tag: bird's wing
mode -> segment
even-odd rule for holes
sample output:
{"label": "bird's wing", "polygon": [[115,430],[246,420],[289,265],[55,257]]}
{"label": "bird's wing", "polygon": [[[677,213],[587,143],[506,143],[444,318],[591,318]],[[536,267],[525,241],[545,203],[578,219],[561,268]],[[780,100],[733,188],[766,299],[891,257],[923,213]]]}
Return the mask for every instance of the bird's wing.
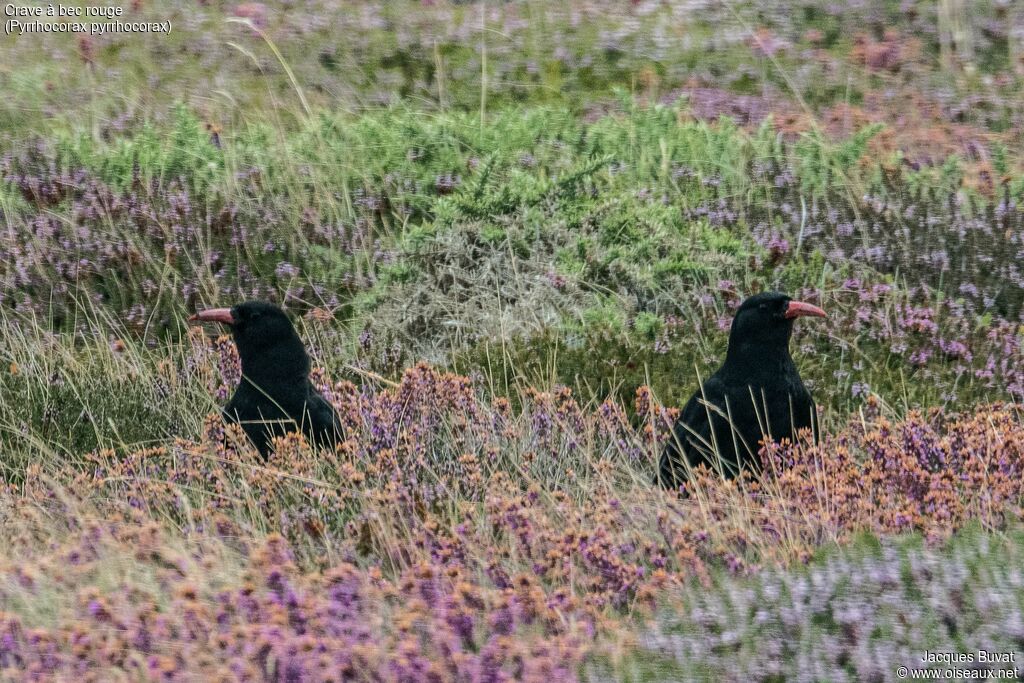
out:
{"label": "bird's wing", "polygon": [[308,418],[314,431],[318,434],[329,438],[332,444],[342,436],[343,430],[339,416],[334,408],[321,394],[311,387],[309,397],[307,401]]}
{"label": "bird's wing", "polygon": [[724,391],[724,386],[719,378],[714,375],[704,383],[702,391],[698,390],[687,402],[674,427],[673,432],[662,453],[659,465],[659,476],[662,484],[674,488],[689,478],[689,470],[702,462],[712,468],[712,464],[706,453],[714,449],[713,434],[708,414],[716,412],[715,406],[719,402]]}

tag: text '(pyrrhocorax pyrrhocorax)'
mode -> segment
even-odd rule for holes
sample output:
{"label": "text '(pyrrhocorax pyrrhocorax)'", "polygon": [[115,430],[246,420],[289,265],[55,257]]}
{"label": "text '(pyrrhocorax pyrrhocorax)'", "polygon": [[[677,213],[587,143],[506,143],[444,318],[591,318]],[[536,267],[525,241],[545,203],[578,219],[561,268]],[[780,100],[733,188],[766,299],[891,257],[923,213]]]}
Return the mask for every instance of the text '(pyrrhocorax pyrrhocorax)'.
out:
{"label": "text '(pyrrhocorax pyrrhocorax)'", "polygon": [[789,351],[789,345],[795,319],[802,316],[826,317],[822,309],[777,292],[769,292],[750,297],[741,304],[732,323],[725,362],[688,401],[674,427],[673,434],[661,455],[658,478],[663,486],[675,488],[687,480],[691,468],[703,464],[727,477],[733,477],[744,467],[758,468],[759,442],[769,437],[774,440],[793,439],[798,430],[809,427],[817,438],[816,406],[801,379]]}
{"label": "text '(pyrrhocorax pyrrhocorax)'", "polygon": [[300,430],[311,443],[332,448],[343,432],[336,410],[315,390],[309,379],[311,364],[303,343],[286,314],[277,306],[267,302],[251,301],[228,308],[221,308],[202,311],[191,317],[193,321],[222,323],[230,326],[241,362],[242,379],[232,398],[222,411],[226,421],[239,424],[265,459],[271,451],[271,438]]}

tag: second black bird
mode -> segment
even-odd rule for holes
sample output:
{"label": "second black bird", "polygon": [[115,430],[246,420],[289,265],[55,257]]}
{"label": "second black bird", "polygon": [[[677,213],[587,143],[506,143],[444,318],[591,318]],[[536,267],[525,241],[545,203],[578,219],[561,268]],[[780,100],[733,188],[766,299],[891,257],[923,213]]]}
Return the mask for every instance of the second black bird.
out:
{"label": "second black bird", "polygon": [[687,402],[661,455],[658,478],[663,486],[674,488],[687,480],[690,468],[702,464],[731,478],[743,467],[756,467],[759,442],[767,436],[775,440],[792,439],[798,430],[809,427],[817,435],[816,408],[809,392],[803,384],[789,351],[789,344],[795,319],[801,316],[826,317],[824,310],[810,304],[793,300],[783,293],[769,292],[750,297],[741,304],[732,323],[725,362]]}
{"label": "second black bird", "polygon": [[302,342],[286,314],[277,306],[266,302],[250,301],[233,307],[205,310],[196,314],[189,320],[205,322],[217,322],[229,325],[241,360],[242,379],[232,398],[223,411],[226,421],[239,424],[265,459],[272,449],[272,438],[300,430],[312,444],[330,447],[336,444],[343,431],[336,411],[315,389],[309,379],[311,366],[309,357]]}

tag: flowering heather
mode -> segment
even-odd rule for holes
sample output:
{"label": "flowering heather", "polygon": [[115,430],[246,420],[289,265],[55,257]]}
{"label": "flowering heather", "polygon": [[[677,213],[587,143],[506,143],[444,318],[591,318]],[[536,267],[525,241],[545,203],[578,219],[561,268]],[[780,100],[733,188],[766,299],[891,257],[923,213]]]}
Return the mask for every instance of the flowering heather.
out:
{"label": "flowering heather", "polygon": [[[615,402],[584,408],[568,389],[525,392],[517,409],[504,398],[488,398],[472,380],[421,365],[408,370],[394,387],[331,381],[318,369],[313,379],[340,411],[348,439],[333,452],[313,453],[300,437],[285,438],[265,466],[236,427],[209,416],[200,439],[117,453],[104,449],[48,474],[32,463],[2,495],[10,522],[3,529],[12,550],[0,569],[0,598],[4,605],[0,669],[29,672],[38,678],[120,670],[179,681],[200,675],[277,680],[329,680],[341,673],[392,680],[573,680],[598,652],[593,639],[618,639],[623,617],[647,615],[693,581],[706,583],[719,573],[749,575],[763,565],[808,560],[817,548],[869,531],[882,534],[916,530],[937,543],[971,521],[993,528],[1013,527],[1023,512],[1024,425],[1017,407],[996,405],[960,416],[912,415],[900,423],[868,415],[817,446],[785,445],[764,452],[768,476],[761,485],[697,478],[687,500],[649,486],[650,472],[676,412],[660,407],[645,389],[636,397],[636,425]],[[237,369],[219,340],[208,358],[228,380]],[[31,607],[40,599],[51,606],[43,613]]]}

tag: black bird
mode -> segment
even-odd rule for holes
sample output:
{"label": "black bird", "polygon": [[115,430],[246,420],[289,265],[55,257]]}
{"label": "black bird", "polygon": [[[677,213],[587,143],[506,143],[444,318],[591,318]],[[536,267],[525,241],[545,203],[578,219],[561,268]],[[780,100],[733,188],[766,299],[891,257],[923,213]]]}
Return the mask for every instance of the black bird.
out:
{"label": "black bird", "polygon": [[759,442],[769,436],[774,440],[793,439],[798,429],[811,428],[817,440],[816,407],[800,376],[788,350],[795,319],[801,316],[827,317],[822,309],[777,292],[767,292],[748,297],[739,307],[732,323],[725,362],[688,401],[674,427],[673,434],[661,455],[658,479],[663,486],[673,488],[686,481],[691,467],[702,464],[731,478],[746,466],[757,470]]}
{"label": "black bird", "polygon": [[223,410],[225,421],[239,424],[265,459],[270,454],[272,437],[300,430],[310,442],[320,446],[333,447],[343,432],[336,410],[315,389],[309,379],[311,364],[303,343],[286,314],[273,303],[250,301],[228,308],[209,309],[195,314],[189,320],[204,322],[220,322],[230,326],[241,362],[242,379],[231,400]]}

